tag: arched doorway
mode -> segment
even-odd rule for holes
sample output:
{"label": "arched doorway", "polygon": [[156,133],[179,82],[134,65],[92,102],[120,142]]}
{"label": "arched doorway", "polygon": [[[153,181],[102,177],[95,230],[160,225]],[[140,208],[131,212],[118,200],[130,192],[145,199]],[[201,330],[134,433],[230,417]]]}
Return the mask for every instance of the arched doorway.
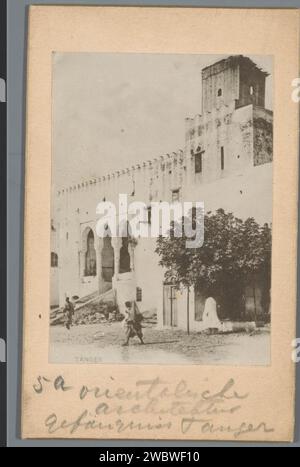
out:
{"label": "arched doorway", "polygon": [[122,237],[122,245],[120,249],[119,271],[120,274],[126,273],[131,271],[131,262],[129,250],[128,246],[129,246],[128,238],[126,237]]}
{"label": "arched doorway", "polygon": [[130,248],[129,240],[131,237],[131,231],[130,226],[128,221],[127,220],[122,226],[120,230],[121,231],[121,235],[120,240],[121,246],[119,252],[119,273],[122,274],[126,273],[131,272],[131,261],[130,252],[129,248]]}
{"label": "arched doorway", "polygon": [[95,244],[94,234],[91,228],[87,228],[84,233],[84,240],[83,238],[85,254],[84,261],[85,259],[84,268],[84,276],[96,276],[97,272],[97,264]]}

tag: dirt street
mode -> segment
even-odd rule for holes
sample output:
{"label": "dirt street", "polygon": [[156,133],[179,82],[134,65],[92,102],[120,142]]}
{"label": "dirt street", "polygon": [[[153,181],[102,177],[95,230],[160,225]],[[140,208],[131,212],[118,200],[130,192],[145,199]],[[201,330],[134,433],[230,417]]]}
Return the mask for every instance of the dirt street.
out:
{"label": "dirt street", "polygon": [[147,328],[143,329],[145,344],[141,346],[137,337],[131,339],[129,347],[121,347],[124,340],[124,331],[121,323],[108,323],[74,326],[69,332],[64,326],[51,326],[50,331],[50,351],[49,360],[53,363],[130,363],[153,364],[219,364],[230,365],[234,364],[243,365],[268,365],[270,361],[270,335],[268,330],[264,329],[258,331],[252,335],[244,333],[208,335],[196,333],[188,334],[183,330]]}

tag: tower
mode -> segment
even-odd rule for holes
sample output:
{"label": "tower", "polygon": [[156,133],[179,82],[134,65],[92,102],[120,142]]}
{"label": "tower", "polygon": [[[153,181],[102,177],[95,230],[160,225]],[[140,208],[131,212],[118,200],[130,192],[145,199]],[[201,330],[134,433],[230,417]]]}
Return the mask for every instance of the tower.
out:
{"label": "tower", "polygon": [[265,81],[268,73],[262,70],[249,58],[241,55],[237,55],[223,59],[207,67],[202,70],[202,113],[210,112],[214,109],[218,109],[223,104],[237,108],[251,104],[264,108],[265,106]]}

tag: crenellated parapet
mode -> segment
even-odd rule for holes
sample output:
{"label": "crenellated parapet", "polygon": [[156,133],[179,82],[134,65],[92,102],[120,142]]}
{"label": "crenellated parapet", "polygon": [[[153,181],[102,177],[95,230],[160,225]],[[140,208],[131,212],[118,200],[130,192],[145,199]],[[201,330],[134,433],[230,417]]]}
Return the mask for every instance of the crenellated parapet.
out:
{"label": "crenellated parapet", "polygon": [[144,178],[148,177],[150,182],[154,170],[158,170],[162,174],[170,170],[170,171],[175,167],[179,167],[184,165],[184,151],[180,149],[177,151],[156,157],[151,160],[137,163],[129,167],[122,169],[100,176],[85,180],[61,189],[57,191],[57,196],[62,196],[76,192],[86,191],[92,187],[96,188],[108,182],[122,179],[122,177],[130,177],[133,179],[143,172]]}

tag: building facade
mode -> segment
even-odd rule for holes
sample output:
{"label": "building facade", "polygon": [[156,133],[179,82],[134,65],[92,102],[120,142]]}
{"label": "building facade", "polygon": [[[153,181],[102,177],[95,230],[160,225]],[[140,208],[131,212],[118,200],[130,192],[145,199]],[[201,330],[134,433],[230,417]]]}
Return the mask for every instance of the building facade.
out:
{"label": "building facade", "polygon": [[[157,313],[158,326],[171,326],[186,327],[186,291],[176,290],[164,281],[164,269],[158,265],[159,257],[155,252],[156,238],[98,238],[96,231],[97,220],[96,207],[100,201],[110,201],[118,205],[119,194],[127,194],[129,202],[142,201],[149,207],[151,202],[203,201],[206,212],[222,208],[243,219],[254,217],[259,224],[272,222],[273,115],[271,111],[265,108],[265,82],[267,73],[258,68],[254,62],[243,56],[230,56],[202,70],[202,113],[192,118],[185,118],[185,145],[183,149],[122,170],[64,188],[58,192],[53,203],[52,245],[51,292],[51,305],[63,305],[66,296],[82,297],[106,292],[111,289],[121,310],[126,300],[136,300],[142,312],[149,311]],[[201,329],[201,319],[204,303],[204,296],[197,290],[190,294],[190,329]],[[258,304],[261,292],[258,285],[255,298],[249,292],[247,301],[249,308],[254,300]],[[151,212],[148,208],[147,222],[151,223]]]}

